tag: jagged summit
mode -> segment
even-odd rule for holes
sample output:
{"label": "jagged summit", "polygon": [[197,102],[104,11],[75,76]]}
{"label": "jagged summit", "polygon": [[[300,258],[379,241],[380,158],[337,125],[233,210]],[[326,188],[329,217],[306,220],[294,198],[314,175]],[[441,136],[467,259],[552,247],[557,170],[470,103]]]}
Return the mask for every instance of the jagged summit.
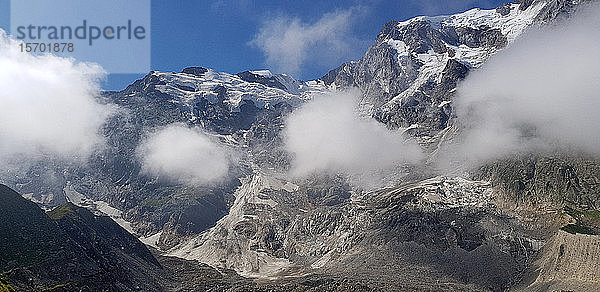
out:
{"label": "jagged summit", "polygon": [[268,71],[246,71],[236,74],[230,74],[200,67],[185,68],[181,73],[171,73],[154,71],[135,83],[142,85],[140,88],[130,87],[126,91],[139,90],[155,90],[172,98],[174,103],[190,107],[194,104],[204,100],[210,103],[221,103],[227,106],[231,111],[237,111],[241,105],[250,103],[259,108],[265,108],[283,102],[296,106],[304,100],[310,99],[311,94],[325,90],[326,89],[315,82],[304,82],[293,78],[285,74],[273,74]]}
{"label": "jagged summit", "polygon": [[565,17],[572,13],[579,1],[561,0],[549,0],[531,1],[527,0],[506,4],[496,9],[485,10],[476,8],[465,12],[447,16],[420,16],[402,22],[392,21],[386,24],[377,38],[375,43],[360,60],[347,63],[331,71],[320,79],[327,85],[334,88],[359,87],[363,93],[362,106],[379,120],[392,128],[410,128],[415,136],[432,137],[448,126],[454,113],[452,107],[453,91],[458,81],[466,76],[465,71],[478,68],[491,56],[504,48],[516,39],[530,26],[548,22],[560,17]]}

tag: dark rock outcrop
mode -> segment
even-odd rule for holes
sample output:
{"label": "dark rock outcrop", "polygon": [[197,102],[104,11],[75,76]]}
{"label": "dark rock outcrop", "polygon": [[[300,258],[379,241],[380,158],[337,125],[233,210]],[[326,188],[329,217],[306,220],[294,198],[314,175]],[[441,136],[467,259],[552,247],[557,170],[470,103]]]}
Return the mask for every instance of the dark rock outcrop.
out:
{"label": "dark rock outcrop", "polygon": [[188,74],[196,76],[201,77],[207,72],[208,72],[208,69],[201,67],[187,67],[189,68],[184,68],[182,71],[182,73]]}

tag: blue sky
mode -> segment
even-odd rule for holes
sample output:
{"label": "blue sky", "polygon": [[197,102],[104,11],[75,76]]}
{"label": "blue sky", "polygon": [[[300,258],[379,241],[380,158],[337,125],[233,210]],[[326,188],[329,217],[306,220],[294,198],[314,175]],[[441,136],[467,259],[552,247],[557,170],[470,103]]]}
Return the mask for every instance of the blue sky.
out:
{"label": "blue sky", "polygon": [[[419,15],[430,15],[449,14],[466,10],[474,7],[487,8],[495,7],[507,1],[489,0],[353,0],[313,1],[283,0],[222,0],[216,1],[152,0],[151,51],[151,70],[179,72],[182,68],[190,66],[201,66],[232,73],[254,69],[271,69],[276,72],[286,69],[299,79],[308,80],[320,77],[343,62],[359,58],[373,42],[383,25],[391,20],[403,20]],[[103,85],[106,90],[120,90],[143,75],[110,75]],[[0,27],[9,30],[9,0],[0,0]],[[293,44],[281,47],[278,41],[278,34],[290,33],[289,25],[295,27],[294,33],[286,40]],[[290,64],[289,57],[297,57],[297,54],[290,54],[288,48],[302,54],[302,58],[297,58]],[[264,53],[271,48],[269,55]],[[327,21],[333,18],[337,21]],[[259,38],[261,31],[263,38]]]}

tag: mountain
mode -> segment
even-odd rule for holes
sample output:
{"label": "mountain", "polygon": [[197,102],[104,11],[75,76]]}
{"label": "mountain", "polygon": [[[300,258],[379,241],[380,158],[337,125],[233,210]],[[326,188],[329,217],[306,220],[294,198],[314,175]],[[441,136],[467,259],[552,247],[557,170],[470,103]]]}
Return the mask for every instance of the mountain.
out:
{"label": "mountain", "polygon": [[314,283],[309,278],[281,285],[259,286],[229,270],[218,270],[198,262],[152,254],[146,246],[107,216],[97,216],[86,209],[78,207],[70,203],[60,206],[46,213],[35,204],[23,198],[17,193],[4,185],[0,185],[0,280],[0,291],[200,291],[287,291],[291,289],[327,291],[333,286],[345,292],[345,286],[354,286],[332,279],[321,279],[323,283]]}
{"label": "mountain", "polygon": [[[115,104],[121,109],[102,129],[108,146],[95,152],[87,165],[72,164],[50,158],[36,163],[23,175],[1,174],[0,178],[33,201],[51,211],[48,216],[25,201],[14,199],[29,216],[5,218],[25,234],[32,234],[40,246],[21,243],[4,247],[12,255],[49,251],[50,256],[67,260],[77,255],[88,255],[77,267],[103,272],[125,287],[166,287],[167,291],[201,284],[190,284],[195,278],[210,279],[230,288],[258,286],[235,274],[219,279],[220,272],[197,262],[267,283],[264,289],[410,291],[419,290],[480,291],[576,289],[593,291],[600,288],[596,271],[600,224],[598,220],[600,164],[595,158],[573,153],[522,154],[461,172],[439,173],[425,166],[412,168],[409,176],[389,182],[388,187],[358,188],[343,175],[315,174],[301,180],[287,176],[292,158],[283,145],[283,128],[288,115],[319,94],[352,87],[361,89],[360,111],[392,129],[399,129],[414,138],[428,155],[427,161],[434,160],[441,145],[449,143],[462,132],[453,105],[456,86],[494,54],[511,45],[529,27],[552,24],[582,7],[580,1],[554,0],[521,0],[490,10],[475,9],[451,16],[425,17],[387,23],[362,58],[342,65],[315,81],[303,81],[264,70],[229,74],[202,67],[189,67],[178,73],[152,72],[120,92],[104,92],[102,101]],[[150,131],[176,123],[199,127],[224,148],[238,153],[225,181],[203,185],[190,185],[143,173],[136,149]],[[101,213],[109,216],[162,255],[153,255]],[[66,283],[39,276],[37,287]],[[13,268],[31,264],[11,258],[0,264]],[[1,229],[9,243],[19,236]],[[156,278],[166,274],[175,279],[165,284]]]}
{"label": "mountain", "polygon": [[107,217],[96,217],[88,210],[68,204],[58,208],[47,214],[34,204],[2,184],[0,188],[0,197],[2,201],[0,208],[1,219],[0,228],[1,234],[0,249],[2,256],[0,260],[0,271],[4,280],[10,284],[17,291],[27,290],[60,289],[64,288],[70,290],[85,289],[133,291],[141,289],[149,291],[160,291],[155,275],[160,269],[160,265],[145,246]]}
{"label": "mountain", "polygon": [[417,17],[404,22],[392,21],[386,24],[374,43],[360,60],[347,63],[331,71],[320,79],[327,85],[337,88],[354,86],[360,88],[363,93],[362,104],[380,121],[393,128],[411,128],[416,136],[433,136],[452,124],[453,112],[452,103],[456,83],[465,78],[469,71],[479,68],[489,57],[509,45],[523,33],[528,27],[546,23],[569,14],[574,10],[574,1],[516,1],[491,10],[473,9],[466,12],[449,16],[425,17]]}

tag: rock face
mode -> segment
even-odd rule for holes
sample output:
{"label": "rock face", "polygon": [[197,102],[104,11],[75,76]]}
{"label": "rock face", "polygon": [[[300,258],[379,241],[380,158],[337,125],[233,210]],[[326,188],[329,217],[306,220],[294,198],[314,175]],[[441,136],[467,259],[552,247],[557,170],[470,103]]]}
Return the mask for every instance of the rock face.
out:
{"label": "rock face", "polygon": [[530,202],[563,204],[573,208],[580,208],[594,210],[599,209],[600,199],[598,192],[600,185],[600,165],[597,160],[583,156],[548,155],[544,156],[534,156],[520,157],[508,160],[501,160],[482,167],[480,177],[486,177],[513,200],[519,202]]}
{"label": "rock face", "polygon": [[482,65],[487,58],[510,44],[529,26],[548,23],[569,16],[576,8],[578,2],[568,0],[546,1],[528,1],[508,3],[494,10],[485,10],[475,9],[456,15],[436,17],[418,17],[404,22],[392,21],[386,24],[374,44],[360,60],[347,63],[331,71],[320,79],[326,84],[338,88],[342,88],[355,86],[363,91],[363,107],[377,119],[392,128],[411,128],[414,135],[427,137],[433,136],[452,124],[453,113],[452,104],[453,95],[457,82],[465,78],[469,70],[475,69]]}
{"label": "rock face", "polygon": [[395,288],[435,287],[437,279],[443,278],[445,284],[437,287],[441,289],[470,289],[474,287],[483,287],[494,290],[503,290],[514,284],[534,253],[542,247],[543,233],[538,227],[520,223],[515,217],[508,216],[490,203],[491,189],[488,183],[464,180],[459,178],[438,178],[357,196],[347,197],[344,184],[335,185],[331,179],[325,183],[317,181],[301,186],[267,177],[256,177],[242,183],[242,187],[235,193],[236,201],[229,214],[219,221],[213,229],[168,252],[173,256],[200,260],[215,266],[234,268],[243,275],[255,277],[271,277],[281,274],[301,275],[311,273],[354,277],[370,287],[384,286],[399,279],[406,281]]}
{"label": "rock face", "polygon": [[341,291],[355,291],[361,285],[330,278],[322,278],[318,281],[307,278],[281,285],[260,286],[238,275],[233,270],[218,270],[195,261],[188,261],[177,258],[168,258],[160,255],[154,256],[145,245],[106,216],[96,216],[89,211],[69,203],[54,209],[47,214],[35,205],[4,185],[0,185],[0,237],[0,291],[194,291],[289,291],[290,289],[322,291],[328,291],[333,287]]}
{"label": "rock face", "polygon": [[104,96],[105,100],[118,105],[121,111],[105,125],[104,132],[107,142],[107,147],[93,155],[87,166],[68,165],[54,161],[44,161],[33,167],[25,176],[16,178],[8,176],[4,178],[49,209],[66,202],[64,189],[68,187],[90,199],[104,201],[118,209],[126,211],[123,215],[128,221],[134,222],[133,227],[138,234],[149,235],[163,231],[160,246],[169,247],[178,243],[182,236],[199,233],[213,226],[217,220],[226,214],[233,200],[231,195],[239,185],[237,176],[250,171],[247,165],[241,164],[232,168],[229,180],[217,185],[192,187],[181,184],[162,181],[142,174],[135,152],[145,133],[173,123],[183,123],[202,127],[213,134],[227,147],[239,148],[243,145],[250,145],[257,162],[284,168],[286,164],[285,156],[272,151],[266,151],[277,134],[283,121],[281,117],[291,111],[291,107],[300,103],[310,91],[321,89],[311,87],[302,82],[275,75],[287,85],[298,83],[295,93],[302,90],[302,94],[293,94],[281,89],[245,81],[237,76],[192,66],[181,73],[165,73],[153,72],[121,92],[109,92]]}
{"label": "rock face", "polygon": [[446,17],[418,17],[404,22],[392,21],[386,24],[374,44],[361,60],[344,64],[321,78],[324,83],[336,87],[348,87],[355,86],[361,89],[364,97],[362,102],[366,109],[382,122],[393,128],[417,128],[416,134],[422,136],[432,136],[449,125],[452,115],[452,93],[458,81],[464,79],[469,70],[480,66],[488,57],[509,44],[529,26],[534,23],[537,14],[548,5],[542,1],[538,1],[526,7],[522,4],[507,4],[496,10],[485,10],[475,9],[459,14]]}
{"label": "rock face", "polygon": [[[585,259],[587,246],[595,244],[595,234],[600,234],[599,209],[599,164],[594,158],[559,153],[518,157],[494,162],[465,174],[439,174],[424,168],[415,168],[410,175],[393,181],[390,188],[366,190],[352,186],[344,176],[318,174],[301,180],[286,176],[292,156],[284,150],[282,129],[288,114],[316,95],[330,90],[357,87],[362,91],[361,110],[392,129],[402,128],[416,139],[434,161],[437,146],[462,131],[454,124],[453,95],[457,84],[492,55],[512,43],[527,27],[568,16],[578,7],[574,1],[556,0],[541,1],[523,0],[490,10],[476,9],[452,16],[419,17],[403,22],[393,21],[386,24],[363,58],[342,65],[316,81],[305,82],[267,71],[246,71],[234,75],[200,67],[185,68],[181,73],[152,72],[120,92],[106,92],[102,98],[122,109],[103,128],[108,146],[94,154],[88,165],[72,165],[52,160],[38,162],[24,175],[15,177],[2,173],[0,177],[46,208],[53,208],[69,201],[107,214],[170,257],[154,256],[106,217],[98,217],[70,204],[51,211],[49,217],[23,200],[15,202],[28,217],[14,222],[39,245],[0,245],[0,251],[13,255],[31,254],[41,250],[68,261],[86,256],[71,274],[79,275],[88,270],[122,288],[155,286],[174,291],[254,289],[332,291],[408,291],[421,290],[502,291],[514,287],[556,287],[560,278],[585,287],[597,287],[594,281],[567,278],[579,262],[552,263],[548,259],[560,256],[562,243],[574,242],[562,250]],[[226,181],[216,184],[195,187],[144,175],[135,150],[147,132],[175,123],[202,128],[224,147],[239,153]],[[40,288],[72,281],[66,276],[49,282],[43,273],[32,283],[24,281],[26,274],[40,274],[39,270],[21,269],[31,258],[16,256],[0,260],[10,273],[8,279],[17,285]],[[0,228],[0,237],[9,241],[20,236]],[[232,271],[269,283],[258,286]],[[2,212],[0,219],[16,220]],[[196,261],[219,267],[218,271]]]}

